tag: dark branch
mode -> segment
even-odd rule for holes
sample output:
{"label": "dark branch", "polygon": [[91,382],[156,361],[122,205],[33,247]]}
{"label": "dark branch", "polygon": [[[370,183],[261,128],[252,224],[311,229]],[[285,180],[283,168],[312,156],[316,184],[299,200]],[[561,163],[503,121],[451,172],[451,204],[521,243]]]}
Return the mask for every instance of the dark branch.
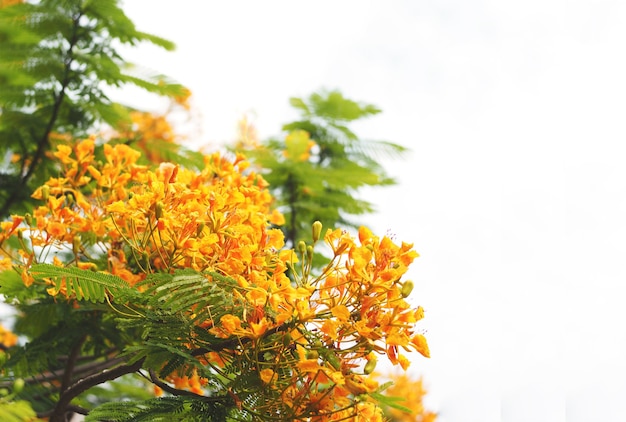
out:
{"label": "dark branch", "polygon": [[114,380],[124,375],[136,372],[140,369],[145,359],[143,358],[132,364],[121,365],[112,369],[104,371],[100,373],[91,375],[78,381],[72,385],[62,393],[57,404],[50,415],[49,422],[65,422],[65,415],[72,400],[76,397],[90,388],[103,383]]}
{"label": "dark branch", "polygon": [[[117,357],[103,361],[97,361],[87,363],[74,367],[74,377],[84,377],[99,373],[125,361],[125,359]],[[40,384],[55,380],[60,380],[61,376],[57,373],[52,371],[48,371],[41,374],[31,377],[26,380],[27,383]],[[8,388],[13,385],[13,381],[0,383],[0,388]]]}
{"label": "dark branch", "polygon": [[72,378],[77,359],[79,357],[82,346],[87,336],[83,336],[74,346],[71,351],[68,357],[65,368],[61,385],[60,391],[63,392],[68,388]]}

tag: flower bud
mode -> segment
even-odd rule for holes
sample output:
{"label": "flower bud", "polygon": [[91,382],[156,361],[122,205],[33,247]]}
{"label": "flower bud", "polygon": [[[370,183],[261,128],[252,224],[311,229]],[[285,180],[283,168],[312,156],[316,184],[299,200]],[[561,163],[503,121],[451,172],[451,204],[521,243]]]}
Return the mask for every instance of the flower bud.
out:
{"label": "flower bud", "polygon": [[49,197],[50,189],[48,185],[44,185],[41,189],[42,195],[42,199],[45,201],[47,201]]}
{"label": "flower bud", "polygon": [[310,261],[312,261],[313,257],[313,247],[311,246],[307,246],[307,250],[306,248],[307,254],[307,259]]}
{"label": "flower bud", "polygon": [[312,226],[312,238],[314,243],[318,241],[321,235],[322,225],[323,224],[319,221],[315,221]]}
{"label": "flower bud", "polygon": [[375,369],[377,364],[377,361],[373,359],[371,360],[369,360],[364,367],[364,374],[368,375],[372,373]]}
{"label": "flower bud", "polygon": [[300,241],[298,244],[298,250],[302,257],[303,256],[304,256],[306,252],[306,245],[304,241]]}
{"label": "flower bud", "polygon": [[410,281],[407,281],[402,285],[401,294],[403,298],[407,298],[411,293],[414,287],[414,286],[413,282],[409,280]]}
{"label": "flower bud", "polygon": [[331,351],[325,355],[326,361],[336,370],[340,370],[341,368],[341,361],[339,357],[336,354]]}
{"label": "flower bud", "polygon": [[312,360],[313,359],[317,359],[319,358],[319,354],[317,350],[308,350],[306,354],[306,359]]}
{"label": "flower bud", "polygon": [[156,219],[160,219],[161,218],[163,214],[163,210],[164,204],[160,201],[155,204],[155,215]]}
{"label": "flower bud", "polygon": [[13,392],[17,394],[18,394],[23,390],[25,383],[24,379],[20,378],[16,378],[13,385]]}
{"label": "flower bud", "polygon": [[77,255],[80,250],[82,245],[80,236],[79,235],[75,235],[72,240],[72,250],[75,255]]}
{"label": "flower bud", "polygon": [[29,226],[32,226],[33,220],[32,215],[30,213],[26,213],[24,217],[24,218],[26,222]]}
{"label": "flower bud", "polygon": [[143,250],[141,256],[142,262],[145,264],[149,263],[150,259],[150,257],[149,253],[145,250]]}
{"label": "flower bud", "polygon": [[198,224],[196,231],[196,237],[199,238],[201,236],[205,226],[206,225],[202,222]]}
{"label": "flower bud", "polygon": [[282,342],[284,347],[288,347],[291,346],[292,342],[292,338],[290,334],[289,333],[285,333],[282,339]]}

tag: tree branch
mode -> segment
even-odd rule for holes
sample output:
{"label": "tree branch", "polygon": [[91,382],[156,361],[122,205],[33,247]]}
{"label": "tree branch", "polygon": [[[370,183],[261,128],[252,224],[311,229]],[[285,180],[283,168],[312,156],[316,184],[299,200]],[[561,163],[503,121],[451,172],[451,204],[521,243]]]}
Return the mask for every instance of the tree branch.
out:
{"label": "tree branch", "polygon": [[[118,357],[102,361],[95,361],[76,366],[75,367],[73,372],[76,377],[84,377],[99,373],[113,366],[121,363],[126,360],[123,358]],[[24,380],[28,383],[39,384],[54,380],[58,380],[62,377],[57,373],[52,371],[48,371]],[[8,388],[13,385],[13,381],[5,382],[0,383],[0,388]]]}
{"label": "tree branch", "polygon": [[78,357],[79,357],[82,346],[87,336],[83,336],[72,349],[68,357],[66,364],[65,369],[62,380],[60,389],[61,393],[65,391],[68,387],[71,381],[73,375],[76,362]]}
{"label": "tree branch", "polygon": [[57,404],[49,416],[49,422],[65,422],[65,414],[72,400],[76,397],[90,388],[108,381],[116,379],[124,375],[136,372],[140,369],[145,359],[145,357],[132,364],[121,365],[112,369],[104,371],[100,373],[91,375],[78,381],[72,385],[62,393]]}

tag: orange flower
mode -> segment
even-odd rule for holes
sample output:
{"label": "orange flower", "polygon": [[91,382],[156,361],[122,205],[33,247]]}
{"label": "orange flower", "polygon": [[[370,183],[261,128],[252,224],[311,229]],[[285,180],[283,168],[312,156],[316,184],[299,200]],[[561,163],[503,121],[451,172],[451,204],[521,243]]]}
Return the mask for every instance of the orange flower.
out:
{"label": "orange flower", "polygon": [[230,335],[234,334],[237,331],[241,329],[241,320],[237,316],[228,314],[221,317],[220,322],[224,330]]}
{"label": "orange flower", "polygon": [[270,384],[274,379],[276,375],[276,373],[271,369],[267,368],[262,370],[259,373],[261,380],[266,384]]}
{"label": "orange flower", "polygon": [[430,356],[429,348],[427,342],[426,338],[421,334],[416,334],[412,339],[411,337],[411,342],[417,351],[425,357],[429,358]]}
{"label": "orange flower", "polygon": [[0,324],[0,345],[1,345],[7,348],[16,345],[18,341],[18,337],[14,333],[9,330],[8,330]]}

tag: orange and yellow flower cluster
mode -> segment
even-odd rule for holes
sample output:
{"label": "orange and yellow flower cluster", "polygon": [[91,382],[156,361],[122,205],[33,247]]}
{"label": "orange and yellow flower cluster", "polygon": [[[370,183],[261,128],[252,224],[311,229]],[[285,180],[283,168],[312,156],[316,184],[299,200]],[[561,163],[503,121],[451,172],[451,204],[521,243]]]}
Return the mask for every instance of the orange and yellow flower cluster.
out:
{"label": "orange and yellow flower cluster", "polygon": [[[272,198],[262,177],[249,170],[247,161],[239,155],[229,159],[217,153],[206,156],[204,169],[198,173],[166,162],[154,169],[137,164],[141,153],[123,144],[97,146],[93,137],[70,146],[61,144],[53,155],[62,168],[61,176],[50,180],[33,194],[44,203],[30,214],[1,223],[0,244],[9,237],[19,237],[23,246],[14,258],[22,264],[24,282],[28,285],[35,281],[27,272],[29,264],[53,260],[60,266],[97,267],[97,262],[106,262],[106,268],[94,268],[120,277],[133,286],[155,273],[172,273],[180,269],[191,269],[205,276],[207,283],[219,283],[222,277],[232,281],[231,305],[212,310],[191,307],[184,314],[221,345],[196,354],[196,365],[205,365],[218,373],[226,368],[254,372],[263,387],[263,400],[256,402],[255,413],[313,421],[353,420],[358,421],[383,421],[382,410],[366,396],[378,390],[378,383],[368,376],[374,369],[378,356],[386,356],[392,364],[406,369],[410,362],[408,353],[417,352],[429,358],[427,341],[415,325],[424,316],[422,307],[412,308],[406,300],[414,285],[403,278],[417,255],[410,244],[396,244],[387,236],[379,238],[363,227],[356,238],[344,231],[328,229],[323,239],[332,252],[329,262],[317,275],[312,265],[313,245],[300,244],[297,251],[284,249],[283,233],[275,227],[284,222],[282,215],[271,209]],[[166,378],[177,388],[203,394],[206,380],[190,370]],[[189,352],[204,349],[207,345],[192,337],[185,339]],[[321,239],[321,224],[313,224],[313,240]],[[50,295],[68,295],[65,289],[48,288]]]}

